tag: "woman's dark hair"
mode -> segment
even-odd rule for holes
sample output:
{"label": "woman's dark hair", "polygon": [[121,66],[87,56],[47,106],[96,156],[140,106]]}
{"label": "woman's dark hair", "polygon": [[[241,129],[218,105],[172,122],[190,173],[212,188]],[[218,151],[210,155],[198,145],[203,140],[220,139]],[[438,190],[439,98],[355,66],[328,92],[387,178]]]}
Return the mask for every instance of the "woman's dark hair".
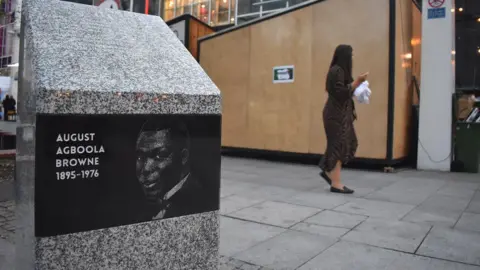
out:
{"label": "woman's dark hair", "polygon": [[332,61],[330,65],[330,69],[336,65],[343,69],[344,73],[344,76],[345,84],[349,84],[353,82],[354,81],[352,75],[352,57],[353,49],[350,45],[346,45],[342,44],[336,47]]}

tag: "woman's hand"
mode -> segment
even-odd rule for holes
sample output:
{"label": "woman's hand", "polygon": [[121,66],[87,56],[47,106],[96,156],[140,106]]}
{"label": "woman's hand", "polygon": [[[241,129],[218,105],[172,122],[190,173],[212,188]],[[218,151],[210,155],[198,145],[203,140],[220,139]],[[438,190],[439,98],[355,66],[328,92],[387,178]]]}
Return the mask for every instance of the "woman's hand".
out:
{"label": "woman's hand", "polygon": [[352,88],[355,89],[362,83],[367,79],[369,72],[365,72],[367,73],[364,73],[357,77],[355,81],[352,84]]}

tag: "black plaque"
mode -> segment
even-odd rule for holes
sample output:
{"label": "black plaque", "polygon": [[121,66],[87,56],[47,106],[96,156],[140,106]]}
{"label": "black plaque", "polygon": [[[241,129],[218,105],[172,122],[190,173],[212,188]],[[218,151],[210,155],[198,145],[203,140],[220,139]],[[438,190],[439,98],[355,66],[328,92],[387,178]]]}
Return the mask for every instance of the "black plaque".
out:
{"label": "black plaque", "polygon": [[219,210],[220,166],[220,150],[221,116],[215,115],[38,115],[36,129],[35,226],[35,233],[38,237],[72,233],[211,211]]}

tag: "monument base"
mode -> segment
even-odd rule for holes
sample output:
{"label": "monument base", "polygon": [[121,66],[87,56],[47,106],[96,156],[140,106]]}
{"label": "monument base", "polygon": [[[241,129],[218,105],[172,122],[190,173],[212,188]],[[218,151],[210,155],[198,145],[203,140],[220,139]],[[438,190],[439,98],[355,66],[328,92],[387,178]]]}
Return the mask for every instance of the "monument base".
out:
{"label": "monument base", "polygon": [[97,230],[51,237],[37,238],[36,247],[36,265],[30,269],[46,270],[59,269],[113,269],[117,270],[144,269],[166,269],[170,270],[181,269],[218,269],[219,220],[217,211],[174,218]]}

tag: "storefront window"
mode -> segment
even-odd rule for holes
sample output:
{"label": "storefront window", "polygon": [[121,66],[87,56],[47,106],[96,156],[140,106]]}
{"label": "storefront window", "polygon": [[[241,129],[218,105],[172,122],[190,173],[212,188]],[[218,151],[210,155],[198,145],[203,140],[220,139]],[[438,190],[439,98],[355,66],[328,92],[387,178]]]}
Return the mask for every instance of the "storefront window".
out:
{"label": "storefront window", "polygon": [[229,8],[230,0],[212,0],[211,13],[211,20],[210,24],[212,25],[229,24]]}
{"label": "storefront window", "polygon": [[456,28],[455,33],[456,37],[455,52],[456,86],[459,89],[480,89],[480,4],[476,1],[457,0],[455,4],[456,8],[455,14],[456,20]]}
{"label": "storefront window", "polygon": [[209,1],[203,0],[194,0],[192,7],[192,15],[196,17],[205,23],[209,24]]}
{"label": "storefront window", "polygon": [[149,5],[148,6],[148,14],[153,15],[161,16],[160,15],[160,0],[148,0]]}
{"label": "storefront window", "polygon": [[132,11],[136,13],[145,13],[145,0],[133,0],[132,3],[133,1]]}
{"label": "storefront window", "polygon": [[167,21],[184,14],[191,14],[203,22],[212,26],[232,24],[234,23],[235,13],[235,0],[162,0],[163,4],[162,18]]}
{"label": "storefront window", "polygon": [[192,14],[192,0],[176,0],[176,7],[175,16],[179,16],[185,14]]}
{"label": "storefront window", "polygon": [[[269,1],[266,3],[261,4],[262,9],[263,13],[265,11],[269,11],[283,9],[289,7],[289,1],[283,0],[278,0],[274,1]],[[258,3],[259,4],[263,2]]]}

